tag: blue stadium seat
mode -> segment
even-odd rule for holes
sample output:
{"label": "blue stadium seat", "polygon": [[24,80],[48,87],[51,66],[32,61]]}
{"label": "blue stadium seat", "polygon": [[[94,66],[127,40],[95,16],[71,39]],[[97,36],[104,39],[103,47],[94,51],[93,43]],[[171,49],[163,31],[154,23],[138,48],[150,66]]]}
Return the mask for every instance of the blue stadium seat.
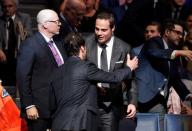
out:
{"label": "blue stadium seat", "polygon": [[158,114],[150,113],[137,113],[137,124],[136,131],[160,131],[159,115]]}
{"label": "blue stadium seat", "polygon": [[164,117],[164,131],[192,131],[192,116],[186,115],[180,115],[166,114]]}

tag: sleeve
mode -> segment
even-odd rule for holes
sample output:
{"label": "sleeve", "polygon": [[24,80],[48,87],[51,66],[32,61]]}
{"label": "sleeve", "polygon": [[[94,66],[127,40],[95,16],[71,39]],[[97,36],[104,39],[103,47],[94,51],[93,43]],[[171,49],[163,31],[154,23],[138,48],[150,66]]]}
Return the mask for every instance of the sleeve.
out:
{"label": "sleeve", "polygon": [[21,102],[23,106],[22,108],[25,108],[31,105],[35,105],[33,103],[32,96],[31,83],[33,68],[35,57],[34,48],[30,46],[29,47],[30,43],[25,42],[27,43],[22,44],[22,45],[19,52],[17,62],[17,68],[16,72],[17,76],[17,82],[20,94],[21,100]]}
{"label": "sleeve", "polygon": [[88,66],[87,74],[88,80],[98,82],[114,83],[121,82],[123,80],[127,79],[131,76],[131,72],[130,68],[127,67],[123,69],[119,69],[113,72],[106,72],[102,70],[97,68],[96,65],[92,64],[94,63],[89,63]]}

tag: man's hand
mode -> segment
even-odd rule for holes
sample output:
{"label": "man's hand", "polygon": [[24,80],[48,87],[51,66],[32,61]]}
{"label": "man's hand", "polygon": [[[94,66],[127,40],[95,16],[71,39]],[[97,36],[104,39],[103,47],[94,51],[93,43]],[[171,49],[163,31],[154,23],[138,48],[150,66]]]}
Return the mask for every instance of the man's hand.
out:
{"label": "man's hand", "polygon": [[192,51],[190,50],[175,50],[175,55],[178,56],[182,56],[186,57],[190,60],[192,60]]}
{"label": "man's hand", "polygon": [[6,56],[2,50],[0,48],[0,62],[4,63],[4,62],[8,61],[6,59]]}
{"label": "man's hand", "polygon": [[27,118],[31,120],[34,120],[38,118],[39,116],[38,112],[35,106],[32,107],[28,109],[26,109]]}
{"label": "man's hand", "polygon": [[131,104],[130,103],[127,107],[127,114],[126,118],[134,118],[136,114],[136,109],[135,105]]}
{"label": "man's hand", "polygon": [[138,66],[138,58],[135,56],[131,61],[130,57],[130,54],[128,54],[127,57],[127,64],[126,62],[127,66],[131,69],[131,71],[135,70]]}

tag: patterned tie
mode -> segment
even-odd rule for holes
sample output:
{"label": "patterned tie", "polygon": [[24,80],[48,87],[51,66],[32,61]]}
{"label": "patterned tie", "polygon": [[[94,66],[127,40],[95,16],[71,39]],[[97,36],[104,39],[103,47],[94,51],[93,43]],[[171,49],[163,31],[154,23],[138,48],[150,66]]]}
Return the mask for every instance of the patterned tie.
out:
{"label": "patterned tie", "polygon": [[[106,44],[102,44],[104,45],[101,45],[102,49],[101,56],[101,68],[103,71],[107,71],[108,73],[108,67],[107,58],[107,54],[106,49],[107,45]],[[107,83],[102,83],[101,82],[102,86],[107,87],[109,87],[109,84]]]}
{"label": "patterned tie", "polygon": [[59,54],[55,47],[54,46],[54,42],[52,40],[48,42],[48,45],[51,50],[54,57],[59,67],[60,66],[63,64],[64,64],[64,62],[59,55]]}
{"label": "patterned tie", "polygon": [[[107,53],[106,49],[107,45],[105,44],[101,44],[103,45],[100,45],[102,49],[101,56],[101,61],[100,59],[101,63],[101,68],[103,71],[107,71],[108,73],[108,68],[107,57]],[[103,98],[104,101],[102,102],[103,108],[106,112],[109,112],[111,109],[111,102],[108,100],[106,99],[109,99],[108,93],[104,95]],[[106,92],[108,92],[106,88],[109,88],[109,83],[101,83],[101,86],[104,87],[105,87]]]}

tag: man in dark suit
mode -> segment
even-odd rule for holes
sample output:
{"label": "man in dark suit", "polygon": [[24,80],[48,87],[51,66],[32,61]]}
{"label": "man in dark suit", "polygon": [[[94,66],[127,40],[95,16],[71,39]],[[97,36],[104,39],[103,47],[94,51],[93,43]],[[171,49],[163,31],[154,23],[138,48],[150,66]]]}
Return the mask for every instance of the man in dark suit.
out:
{"label": "man in dark suit", "polygon": [[[86,57],[86,52],[87,52],[84,39],[78,34],[74,33],[70,33],[65,39],[66,46],[65,44],[66,51],[70,57],[65,61],[63,74],[63,78],[53,81],[53,87],[55,94],[57,106],[57,109],[53,117],[52,131],[62,131],[60,130],[68,131],[72,131],[70,130],[77,131],[83,130],[90,131],[96,131],[97,125],[97,120],[96,116],[97,112],[97,97],[96,82],[109,82],[116,83],[129,78],[133,70],[137,67],[138,61],[136,57],[131,60],[129,56],[126,62],[126,68],[117,70],[114,72],[106,72],[96,67],[96,65],[88,61],[85,61]],[[58,83],[62,83],[62,86],[58,86]]]}
{"label": "man in dark suit", "polygon": [[[191,101],[191,94],[181,80],[179,73],[178,66],[178,57],[181,56],[185,57],[189,59],[192,59],[192,51],[186,50],[178,50],[179,41],[180,42],[183,36],[183,28],[179,22],[171,21],[166,23],[163,29],[163,34],[161,39],[161,37],[157,37],[153,38],[146,43],[143,48],[140,55],[145,58],[148,63],[148,68],[150,65],[150,72],[152,72],[153,79],[150,80],[154,82],[150,82],[157,86],[153,88],[151,88],[151,92],[155,92],[156,96],[152,95],[152,97],[145,97],[144,98],[140,103],[141,108],[142,112],[147,112],[159,103],[163,105],[161,110],[163,110],[165,114],[166,113],[167,107],[166,108],[166,103],[168,95],[168,91],[171,86],[173,86],[176,91],[179,95],[182,100],[190,99]],[[147,77],[146,72],[144,72],[142,77]],[[148,96],[152,93],[149,92],[144,95]],[[150,101],[148,100],[151,99]],[[156,110],[157,112],[157,107]]]}
{"label": "man in dark suit", "polygon": [[60,9],[60,12],[59,17],[62,24],[61,23],[60,33],[58,35],[54,36],[55,41],[56,40],[60,40],[58,41],[62,40],[63,42],[65,37],[68,33],[73,32],[78,32],[78,27],[80,24],[86,9],[86,7],[85,3],[81,0],[67,0],[65,1],[64,2],[64,7]]}
{"label": "man in dark suit", "polygon": [[50,125],[50,118],[51,114],[49,100],[49,95],[50,95],[49,91],[50,83],[52,79],[60,76],[65,57],[64,53],[64,49],[61,43],[54,42],[52,38],[54,35],[59,33],[59,29],[61,24],[58,17],[57,13],[53,11],[48,9],[44,9],[39,12],[37,16],[38,32],[29,38],[24,41],[21,46],[18,54],[17,71],[17,82],[19,90],[21,103],[21,116],[26,118],[29,130],[30,131],[45,131]]}
{"label": "man in dark suit", "polygon": [[18,4],[18,0],[2,0],[2,9],[3,13],[1,17],[0,18],[0,44],[0,79],[2,79],[3,83],[3,85],[14,86],[16,85],[16,77],[15,73],[16,67],[16,62],[17,52],[19,48],[21,41],[23,41],[28,36],[32,34],[31,21],[31,19],[29,15],[25,13],[19,12],[17,9],[19,2]]}
{"label": "man in dark suit", "polygon": [[[104,71],[112,72],[116,70],[117,69],[124,68],[124,62],[126,59],[126,57],[130,50],[130,46],[126,43],[119,39],[113,35],[114,29],[115,31],[114,17],[112,13],[107,11],[102,11],[96,16],[95,33],[86,39],[87,49],[88,54],[87,55],[88,60],[96,64],[97,66],[98,67],[103,69],[101,64],[102,60],[101,54],[102,54],[103,49],[103,45],[106,45],[107,63],[107,69]],[[136,90],[137,89],[128,87],[128,85],[127,81],[124,81],[124,82],[116,84],[108,84],[98,83],[98,99],[99,113],[98,118],[99,116],[99,126],[98,130],[103,131],[110,131],[117,130],[119,121],[123,116],[123,113],[125,113],[129,119],[126,119],[131,122],[129,123],[134,123],[132,119],[135,115],[136,111]],[[126,111],[123,111],[123,108],[125,104],[126,106]],[[109,87],[105,89],[101,86],[104,86]],[[128,129],[133,130],[136,128],[134,127]],[[130,92],[128,93],[130,94],[126,94],[126,91]],[[109,88],[110,87],[117,87],[115,88]]]}
{"label": "man in dark suit", "polygon": [[[133,49],[132,48],[132,53],[134,56],[138,56],[139,62],[139,68],[136,69],[135,72],[136,85],[138,90],[138,108],[139,112],[151,112],[160,113],[164,114],[165,112],[163,102],[160,98],[159,100],[159,88],[161,88],[164,84],[165,83],[164,81],[165,77],[157,71],[153,69],[146,57],[143,54],[143,47],[145,43]],[[154,37],[160,37],[161,30],[161,26],[160,23],[153,21],[146,26],[144,35],[145,37],[146,42],[150,39]]]}

